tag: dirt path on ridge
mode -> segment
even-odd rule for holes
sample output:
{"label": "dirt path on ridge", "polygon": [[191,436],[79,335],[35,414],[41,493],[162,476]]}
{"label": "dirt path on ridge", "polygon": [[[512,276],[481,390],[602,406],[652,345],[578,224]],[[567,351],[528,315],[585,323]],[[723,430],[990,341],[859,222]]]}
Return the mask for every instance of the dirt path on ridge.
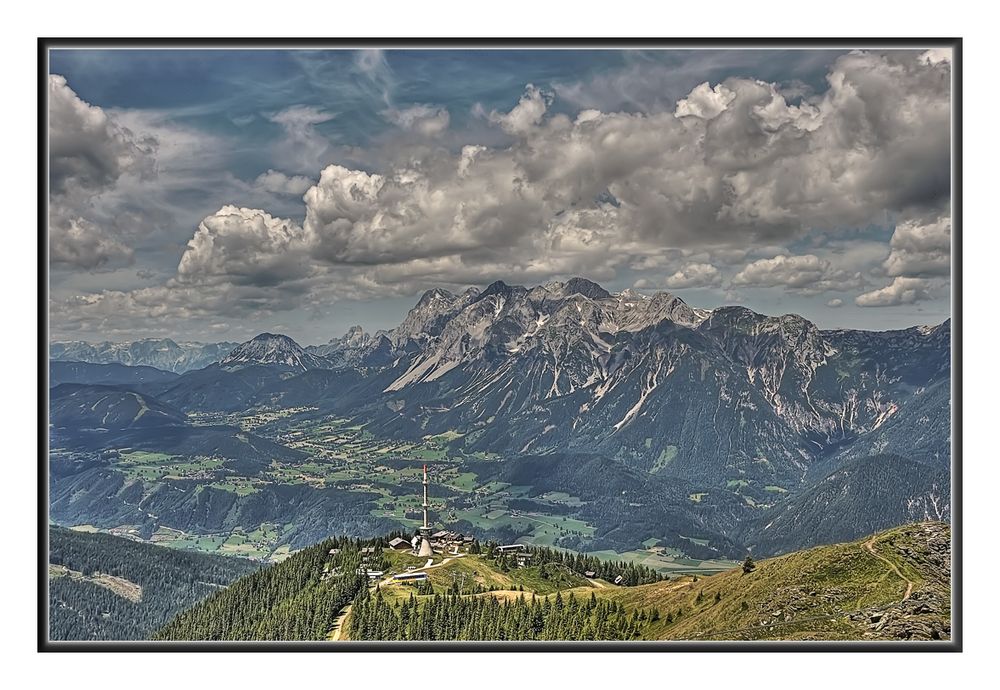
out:
{"label": "dirt path on ridge", "polygon": [[349,603],[340,613],[333,623],[332,632],[328,639],[331,641],[340,641],[343,637],[343,626],[347,617],[351,610],[351,606]]}
{"label": "dirt path on ridge", "polygon": [[903,598],[903,602],[911,596],[914,585],[914,583],[904,576],[897,566],[889,560],[876,552],[874,548],[875,536],[872,536],[864,545],[867,551],[876,558],[888,565],[891,570],[901,579],[907,583],[907,587]]}

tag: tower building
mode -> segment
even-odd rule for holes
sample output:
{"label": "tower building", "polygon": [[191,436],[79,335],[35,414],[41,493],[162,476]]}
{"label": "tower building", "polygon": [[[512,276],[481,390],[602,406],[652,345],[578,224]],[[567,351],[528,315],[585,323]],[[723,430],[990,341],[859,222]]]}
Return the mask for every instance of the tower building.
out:
{"label": "tower building", "polygon": [[428,498],[428,483],[427,464],[423,465],[423,501],[422,505],[423,513],[423,524],[419,529],[420,539],[421,537],[418,556],[423,557],[433,557],[433,551],[431,547],[429,538],[431,534],[431,529],[428,522],[428,511],[429,507]]}

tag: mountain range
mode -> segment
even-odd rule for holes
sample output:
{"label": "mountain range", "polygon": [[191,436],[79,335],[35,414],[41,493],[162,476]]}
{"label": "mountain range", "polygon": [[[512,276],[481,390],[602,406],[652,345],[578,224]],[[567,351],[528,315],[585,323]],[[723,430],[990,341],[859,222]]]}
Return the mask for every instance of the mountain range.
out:
{"label": "mountain range", "polygon": [[222,342],[218,343],[178,342],[168,338],[146,339],[128,342],[112,342],[90,343],[83,341],[58,341],[50,343],[50,360],[82,362],[96,364],[109,364],[114,363],[132,366],[147,366],[170,372],[179,373],[201,368],[220,360],[236,347],[238,343]]}
{"label": "mountain range", "polygon": [[[264,333],[241,345],[178,345],[172,341],[145,341],[114,347],[52,344],[53,359],[121,360],[155,366],[181,375],[167,379],[137,379],[126,384],[141,408],[199,415],[305,406],[313,418],[347,418],[377,437],[413,441],[448,434],[451,448],[483,480],[531,486],[533,492],[566,491],[585,500],[578,514],[597,526],[592,545],[600,548],[657,536],[690,552],[699,550],[690,533],[710,534],[713,555],[737,555],[749,546],[771,553],[862,535],[905,521],[950,518],[950,322],[895,331],[823,330],[799,315],[766,316],[743,307],[693,308],[672,293],[611,292],[583,277],[531,287],[495,283],[456,294],[442,289],[428,290],[395,329],[368,334],[358,327],[324,345],[303,347],[287,336]],[[81,410],[78,420],[63,427],[85,427],[96,412]],[[838,522],[802,518],[838,510]],[[870,481],[885,482],[880,493],[871,493]],[[132,402],[121,418],[138,412]]]}

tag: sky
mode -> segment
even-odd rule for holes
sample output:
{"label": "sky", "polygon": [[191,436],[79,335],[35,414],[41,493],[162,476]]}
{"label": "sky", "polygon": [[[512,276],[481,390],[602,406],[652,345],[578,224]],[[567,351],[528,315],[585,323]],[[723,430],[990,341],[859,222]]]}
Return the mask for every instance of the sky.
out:
{"label": "sky", "polygon": [[768,314],[798,313],[824,328],[888,329],[939,323],[950,316],[951,222],[951,50],[890,50],[799,50],[55,50],[50,53],[49,102],[50,333],[53,340],[118,341],[154,337],[201,341],[243,341],[262,331],[287,333],[302,344],[325,343],[357,323],[369,331],[396,326],[424,290],[440,287],[454,291],[498,281],[531,286],[582,275],[612,290],[670,291],[698,308],[737,304]]}

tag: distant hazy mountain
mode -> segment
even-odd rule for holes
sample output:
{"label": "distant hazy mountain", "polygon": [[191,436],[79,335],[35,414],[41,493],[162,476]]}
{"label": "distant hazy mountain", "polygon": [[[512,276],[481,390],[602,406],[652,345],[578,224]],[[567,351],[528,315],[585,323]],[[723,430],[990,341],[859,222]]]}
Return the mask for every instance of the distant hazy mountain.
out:
{"label": "distant hazy mountain", "polygon": [[184,413],[157,400],[131,390],[115,386],[75,384],[66,383],[53,388],[50,395],[50,423],[56,426],[72,426],[76,428],[114,430],[184,425],[186,421]]}
{"label": "distant hazy mountain", "polygon": [[341,352],[350,351],[356,351],[363,348],[372,342],[373,337],[364,331],[362,327],[357,325],[349,328],[346,334],[339,338],[333,338],[327,344],[315,346],[309,346],[304,349],[320,357],[329,358]]}
{"label": "distant hazy mountain", "polygon": [[132,366],[148,366],[167,371],[179,373],[202,368],[224,358],[237,344],[226,342],[218,343],[176,342],[167,338],[115,343],[111,342],[91,343],[79,341],[54,342],[50,344],[50,359],[56,361],[75,361],[100,364],[117,363]]}
{"label": "distant hazy mountain", "polygon": [[178,374],[147,366],[129,366],[116,363],[106,364],[97,364],[75,361],[49,361],[49,386],[54,387],[64,383],[119,385],[136,385],[166,383],[177,378]]}

